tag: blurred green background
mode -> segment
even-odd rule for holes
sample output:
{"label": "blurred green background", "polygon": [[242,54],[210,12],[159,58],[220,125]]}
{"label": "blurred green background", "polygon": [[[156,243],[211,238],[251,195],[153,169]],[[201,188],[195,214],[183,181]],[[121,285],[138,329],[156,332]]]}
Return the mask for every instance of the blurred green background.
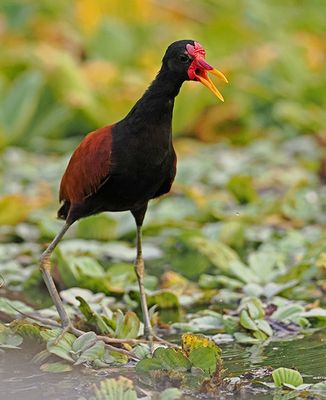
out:
{"label": "blurred green background", "polygon": [[[179,292],[197,299],[211,290],[220,291],[219,296],[227,302],[243,294],[243,285],[256,284],[255,294],[264,293],[264,285],[273,281],[288,299],[322,299],[325,286],[325,220],[326,192],[322,182],[325,178],[326,86],[325,61],[325,0],[238,0],[167,1],[147,0],[74,0],[2,0],[0,7],[0,140],[1,161],[0,202],[1,273],[9,289],[34,289],[42,283],[36,263],[44,244],[53,237],[61,223],[55,220],[59,181],[74,146],[90,131],[118,120],[126,114],[155,76],[166,48],[172,41],[188,38],[197,40],[206,48],[208,61],[226,74],[230,85],[218,84],[226,103],[218,102],[207,89],[195,82],[185,83],[176,101],[174,120],[175,144],[179,159],[177,180],[169,197],[153,201],[145,221],[145,257],[153,276],[148,278],[148,289],[179,287]],[[110,274],[109,260],[132,263],[135,232],[132,218],[126,214],[104,214],[78,222],[70,234],[70,238],[95,239],[98,247],[68,243],[57,261],[62,273],[70,263],[62,258],[71,252],[76,256],[90,255],[103,265],[80,263],[79,269],[85,275],[72,277],[56,275],[60,289],[76,285],[110,293],[128,292],[127,280],[121,271],[129,271],[128,279],[134,285],[133,266],[117,268],[111,277],[123,276],[119,287],[84,278],[95,269]],[[167,274],[161,282],[154,276],[172,270],[200,283],[200,296],[183,281]],[[102,241],[111,242],[111,247],[99,247]],[[208,292],[205,301],[214,297]]]}
{"label": "blurred green background", "polygon": [[174,123],[176,135],[190,134],[207,141],[217,141],[221,135],[242,142],[263,135],[273,134],[285,138],[304,133],[316,133],[326,126],[325,102],[326,92],[325,60],[324,1],[277,0],[255,1],[250,0],[230,1],[161,1],[149,0],[110,1],[100,0],[56,1],[2,0],[0,25],[1,41],[0,70],[1,109],[0,120],[0,147],[18,145],[34,151],[69,151],[73,145],[65,139],[80,139],[88,131],[122,118],[154,77],[166,47],[177,39],[192,38],[202,43],[206,49],[208,60],[229,77],[230,85],[221,88],[226,100],[224,105],[218,104],[208,91],[193,83],[184,86],[176,104]]}

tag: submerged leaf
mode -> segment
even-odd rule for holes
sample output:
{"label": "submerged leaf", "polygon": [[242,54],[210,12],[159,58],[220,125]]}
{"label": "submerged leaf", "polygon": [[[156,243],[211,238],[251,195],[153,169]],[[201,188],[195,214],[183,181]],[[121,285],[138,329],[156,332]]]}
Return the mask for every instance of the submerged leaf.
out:
{"label": "submerged leaf", "polygon": [[54,362],[52,363],[46,363],[42,365],[41,365],[40,369],[43,371],[54,373],[59,373],[68,372],[72,370],[72,366],[69,364],[62,362]]}

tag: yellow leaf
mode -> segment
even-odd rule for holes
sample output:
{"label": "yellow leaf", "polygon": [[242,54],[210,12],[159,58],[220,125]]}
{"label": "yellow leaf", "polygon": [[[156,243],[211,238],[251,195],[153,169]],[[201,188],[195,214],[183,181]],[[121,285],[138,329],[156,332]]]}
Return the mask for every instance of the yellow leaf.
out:
{"label": "yellow leaf", "polygon": [[197,348],[204,347],[206,347],[214,349],[215,353],[219,355],[221,352],[220,348],[216,345],[214,341],[207,337],[203,335],[197,334],[186,333],[184,334],[183,334],[181,339],[183,352],[184,351],[187,356],[193,350]]}

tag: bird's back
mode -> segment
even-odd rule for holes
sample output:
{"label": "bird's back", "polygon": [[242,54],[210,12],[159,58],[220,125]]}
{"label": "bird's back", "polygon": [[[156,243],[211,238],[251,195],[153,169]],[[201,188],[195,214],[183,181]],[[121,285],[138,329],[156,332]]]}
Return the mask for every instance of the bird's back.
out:
{"label": "bird's back", "polygon": [[146,204],[151,199],[159,196],[169,191],[176,173],[176,156],[172,145],[171,132],[163,131],[170,129],[169,125],[165,127],[148,125],[138,127],[130,124],[128,120],[123,120],[115,125],[102,128],[90,134],[82,141],[73,154],[71,158],[61,182],[60,193],[60,200],[64,202],[58,213],[59,218],[67,219],[68,215],[70,219],[75,220],[79,218],[104,211],[123,211],[136,209]]}

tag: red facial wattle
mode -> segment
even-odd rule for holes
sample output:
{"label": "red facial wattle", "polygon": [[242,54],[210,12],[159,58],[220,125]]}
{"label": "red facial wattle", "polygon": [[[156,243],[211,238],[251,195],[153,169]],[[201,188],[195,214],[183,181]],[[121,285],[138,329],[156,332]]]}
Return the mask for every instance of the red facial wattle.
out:
{"label": "red facial wattle", "polygon": [[205,61],[206,50],[197,42],[194,42],[194,45],[188,44],[186,45],[186,49],[189,55],[193,60],[188,70],[188,75],[190,80],[194,80],[199,81],[211,90],[220,100],[224,101],[223,97],[209,77],[207,71],[212,73],[225,82],[228,82],[226,78],[223,73],[214,68]]}

